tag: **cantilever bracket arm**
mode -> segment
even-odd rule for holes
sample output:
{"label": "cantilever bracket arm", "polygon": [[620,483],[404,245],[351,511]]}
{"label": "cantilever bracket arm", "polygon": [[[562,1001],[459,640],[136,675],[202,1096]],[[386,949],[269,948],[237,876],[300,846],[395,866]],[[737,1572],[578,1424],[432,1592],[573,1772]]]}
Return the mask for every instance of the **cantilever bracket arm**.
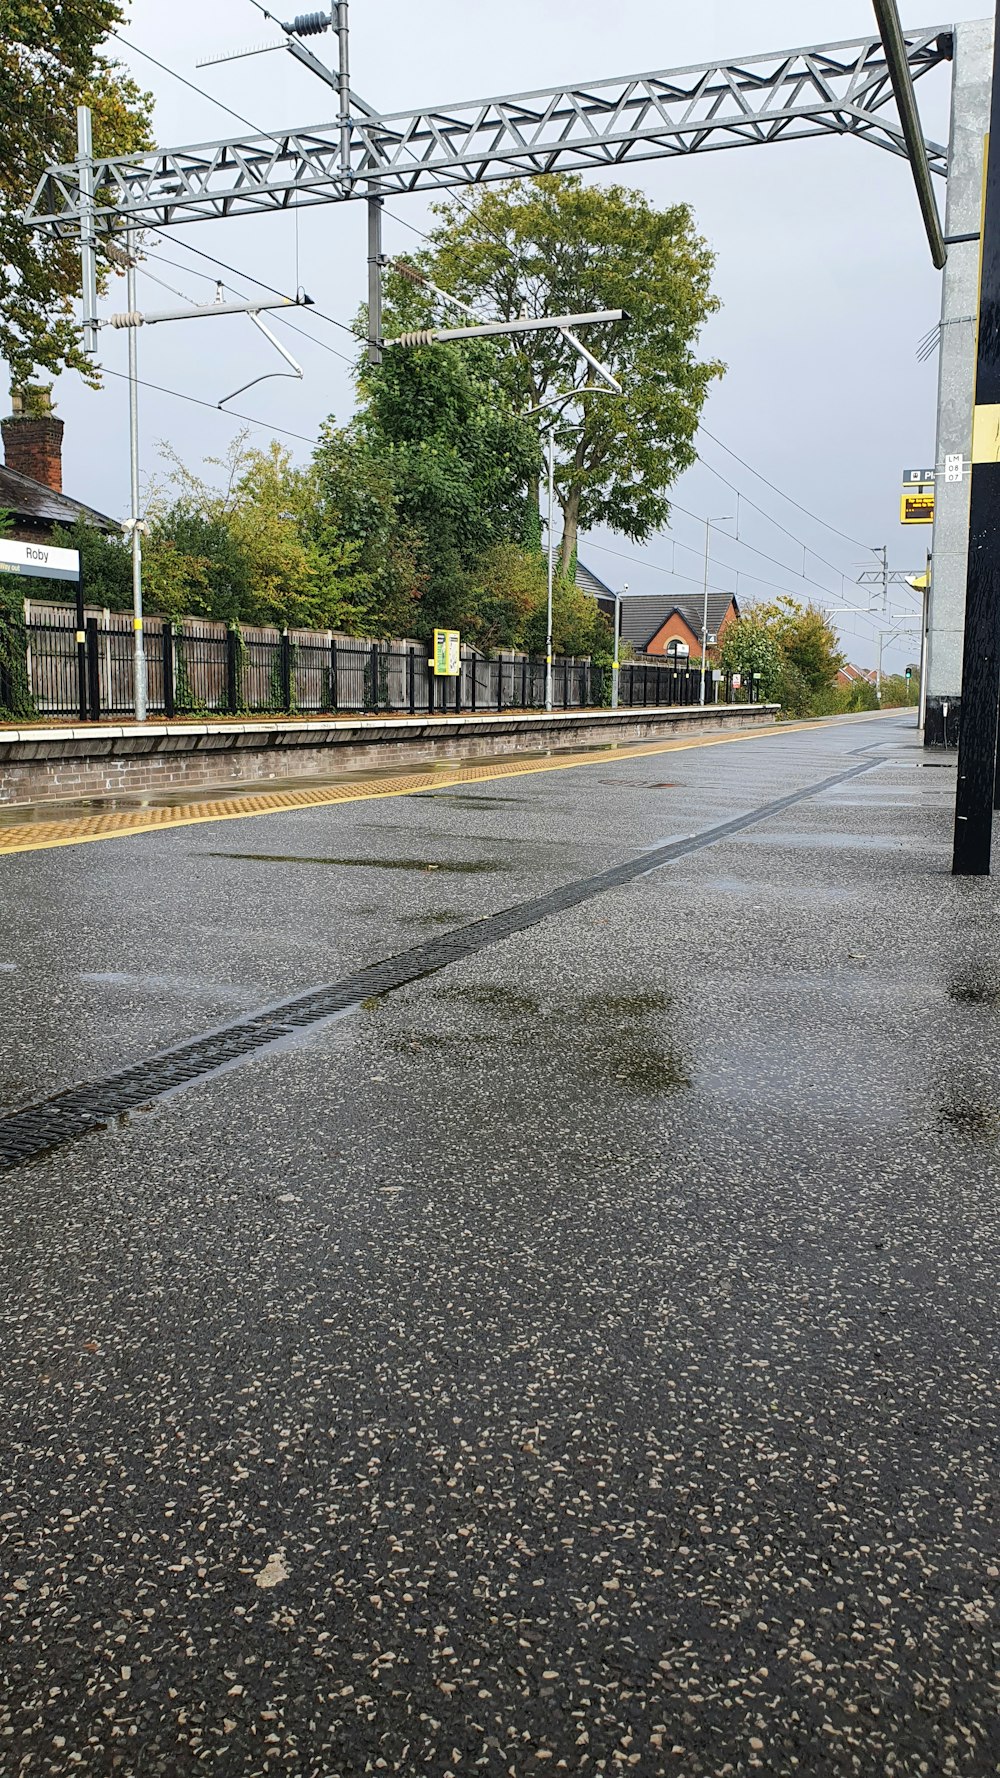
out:
{"label": "cantilever bracket arm", "polygon": [[933,263],[937,270],[943,269],[947,259],[947,250],[931,180],[924,134],[920,121],[906,43],[898,11],[897,0],[872,0],[881,38]]}
{"label": "cantilever bracket arm", "polygon": [[249,318],[275,348],[283,359],[292,367],[291,371],[263,373],[243,385],[220,400],[217,405],[221,409],[230,400],[262,381],[274,378],[287,378],[300,381],[304,374],[302,368],[283,344],[264,323],[256,311],[250,311]]}

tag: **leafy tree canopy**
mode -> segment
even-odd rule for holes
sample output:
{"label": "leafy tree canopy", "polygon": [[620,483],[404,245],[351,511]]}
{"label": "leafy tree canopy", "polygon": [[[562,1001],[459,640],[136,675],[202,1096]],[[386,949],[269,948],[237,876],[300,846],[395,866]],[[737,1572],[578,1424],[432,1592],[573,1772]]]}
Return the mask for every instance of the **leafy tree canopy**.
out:
{"label": "leafy tree canopy", "polygon": [[781,645],[772,628],[758,611],[752,607],[748,613],[732,623],[724,630],[719,647],[719,663],[723,670],[749,676],[760,675],[760,696],[768,702],[776,697],[784,668],[784,657]]}
{"label": "leafy tree canopy", "polygon": [[[415,261],[434,281],[491,317],[511,318],[615,308],[627,310],[629,322],[587,329],[587,343],[625,387],[625,397],[583,396],[580,401],[581,424],[558,422],[557,490],[563,513],[560,569],[571,571],[579,529],[604,524],[640,542],[667,522],[671,482],[695,460],[694,437],[707,391],[724,367],[696,356],[697,339],[706,319],[719,306],[710,285],[714,259],[684,203],[656,211],[640,193],[621,187],[588,187],[576,176],[546,175],[527,182],[482,188],[461,202],[443,203],[432,247]],[[513,337],[499,348],[514,406],[522,412],[559,392],[594,385],[595,375],[562,335],[550,331]],[[390,281],[390,323],[425,324],[433,309],[428,297],[397,273]]]}
{"label": "leafy tree canopy", "polygon": [[21,217],[46,166],[76,158],[76,106],[87,103],[92,109],[95,154],[128,154],[150,146],[151,97],[100,50],[108,34],[125,16],[115,0],[5,0],[0,12],[0,116],[3,120],[3,150],[0,154],[0,352],[16,385],[28,382],[38,367],[53,373],[70,366],[97,380],[92,362],[83,353],[72,307],[80,289],[79,248],[74,240],[58,239],[26,227]]}
{"label": "leafy tree canopy", "polygon": [[845,663],[837,635],[826,613],[812,602],[805,605],[790,595],[783,595],[774,601],[754,608],[759,620],[769,628],[779,643],[786,660],[801,678],[809,693],[819,693],[834,684],[838,672]]}
{"label": "leafy tree canopy", "polygon": [[368,587],[358,545],[327,521],[321,528],[313,522],[318,498],[312,469],[295,469],[286,449],[274,442],[264,451],[248,448],[245,433],[237,438],[225,459],[207,459],[207,467],[222,472],[219,482],[208,481],[170,453],[169,491],[156,490],[150,502],[150,530],[142,551],[147,608],[165,615],[194,614],[232,621],[320,628],[350,626]]}
{"label": "leafy tree canopy", "polygon": [[838,638],[826,613],[813,604],[804,605],[789,594],[770,602],[751,605],[739,620],[725,629],[720,646],[720,662],[726,670],[760,674],[761,696],[779,701],[787,715],[830,713],[839,706],[835,692],[838,673],[844,662]]}
{"label": "leafy tree canopy", "polygon": [[537,432],[513,411],[508,374],[500,354],[488,342],[470,342],[462,347],[436,344],[387,352],[381,366],[367,368],[361,378],[362,406],[352,431],[356,455],[372,464],[362,477],[369,485],[378,477],[390,494],[394,520],[415,543],[420,590],[419,631],[425,635],[437,624],[463,626],[481,566],[502,546],[523,544],[530,530],[529,488],[536,484],[539,467]]}

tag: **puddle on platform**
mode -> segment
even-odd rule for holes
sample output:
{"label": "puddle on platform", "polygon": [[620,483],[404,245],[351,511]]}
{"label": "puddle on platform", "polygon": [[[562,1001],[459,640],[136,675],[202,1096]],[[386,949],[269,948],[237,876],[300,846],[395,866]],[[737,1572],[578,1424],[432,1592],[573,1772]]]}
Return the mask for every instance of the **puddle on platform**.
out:
{"label": "puddle on platform", "polygon": [[464,793],[454,793],[443,790],[414,792],[408,800],[415,802],[421,800],[431,800],[437,803],[448,802],[468,807],[485,808],[497,803],[524,805],[533,799],[517,796]]}
{"label": "puddle on platform", "polygon": [[526,994],[494,984],[467,986],[445,986],[436,991],[435,998],[457,1000],[515,1016],[531,1016],[539,1014],[542,1009],[538,997],[533,994]]}
{"label": "puddle on platform", "polygon": [[475,984],[467,986],[442,986],[434,991],[434,1000],[459,1001],[493,1015],[498,1029],[480,1029],[471,1040],[468,1032],[446,1037],[415,1030],[386,1036],[387,1046],[396,1054],[415,1053],[425,1046],[467,1053],[471,1041],[478,1046],[501,1045],[508,1052],[514,1043],[523,1052],[536,1043],[548,1054],[563,1052],[567,1076],[574,1076],[590,1093],[603,1085],[612,1092],[654,1099],[692,1087],[689,1065],[675,1042],[662,1042],[646,1022],[652,1015],[665,1013],[673,1004],[669,993],[590,993],[559,1003],[500,984]]}
{"label": "puddle on platform", "polygon": [[994,1106],[958,1099],[953,1099],[940,1106],[934,1125],[936,1134],[954,1134],[964,1136],[975,1141],[993,1141],[1000,1131],[1000,1113]]}
{"label": "puddle on platform", "polygon": [[964,1005],[993,1006],[1000,1004],[1000,984],[977,977],[962,977],[950,984],[948,990],[948,997],[957,1004]]}
{"label": "puddle on platform", "polygon": [[203,851],[193,855],[256,862],[336,866],[386,870],[401,870],[417,872],[442,872],[464,874],[483,874],[499,872],[508,868],[503,863],[488,861],[432,861],[406,858],[388,859],[302,855],[282,855],[221,851]]}

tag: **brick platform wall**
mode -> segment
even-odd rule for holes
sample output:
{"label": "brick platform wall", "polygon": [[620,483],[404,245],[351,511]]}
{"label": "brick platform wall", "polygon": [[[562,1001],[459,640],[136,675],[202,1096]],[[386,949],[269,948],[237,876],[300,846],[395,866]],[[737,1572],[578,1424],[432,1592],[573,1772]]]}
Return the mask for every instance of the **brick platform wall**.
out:
{"label": "brick platform wall", "polygon": [[772,724],[779,707],[746,705],[711,710],[627,711],[574,718],[489,717],[318,724],[270,724],[190,730],[157,724],[147,730],[39,731],[0,731],[0,807],[83,797],[137,797],[204,788],[224,795],[227,789],[278,780],[326,779],[344,772],[394,769],[441,759],[468,759],[499,754],[559,751],[623,742],[685,737]]}

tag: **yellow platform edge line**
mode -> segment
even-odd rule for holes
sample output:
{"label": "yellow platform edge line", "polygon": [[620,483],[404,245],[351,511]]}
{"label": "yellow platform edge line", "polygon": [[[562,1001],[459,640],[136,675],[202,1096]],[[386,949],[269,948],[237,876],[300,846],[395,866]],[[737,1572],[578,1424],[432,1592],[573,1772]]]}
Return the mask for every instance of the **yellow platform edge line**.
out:
{"label": "yellow platform edge line", "polygon": [[[246,802],[267,802],[267,807],[225,808],[236,799],[228,797],[178,808],[110,812],[106,815],[80,817],[78,823],[52,822],[63,831],[57,836],[44,837],[44,827],[13,826],[0,832],[0,857],[130,837],[171,828],[257,818],[263,816],[365,800],[382,800],[466,783],[489,782],[515,776],[619,763],[639,758],[793,734],[833,725],[838,719],[821,720],[684,739],[673,739],[599,752],[590,751],[551,759],[520,760],[513,756],[502,764],[475,766],[457,763],[452,771],[424,773],[403,784],[396,781],[335,786],[300,791],[261,791],[256,797],[246,796]],[[101,823],[102,831],[87,830],[87,823]]]}

